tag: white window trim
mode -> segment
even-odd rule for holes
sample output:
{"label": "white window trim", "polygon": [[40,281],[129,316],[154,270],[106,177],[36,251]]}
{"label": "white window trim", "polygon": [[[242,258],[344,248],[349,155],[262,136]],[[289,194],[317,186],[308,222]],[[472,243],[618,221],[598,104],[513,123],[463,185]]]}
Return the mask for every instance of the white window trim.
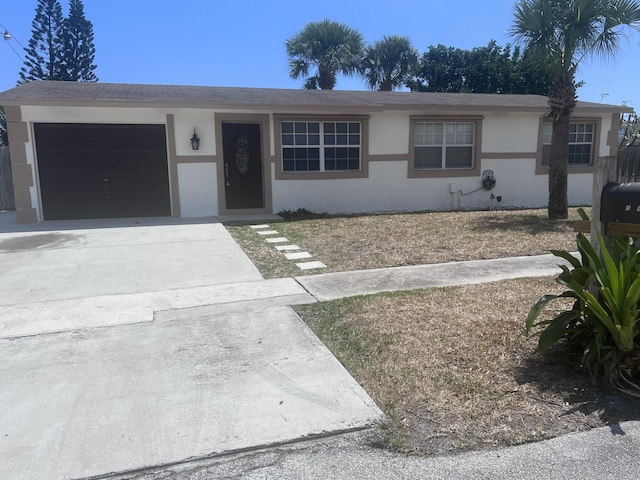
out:
{"label": "white window trim", "polygon": [[[598,126],[597,122],[588,120],[576,120],[570,122],[570,125],[592,125],[591,142],[569,142],[569,146],[574,145],[590,145],[590,154],[589,163],[568,163],[568,168],[584,168],[593,166],[594,163],[596,135],[598,130]],[[545,142],[545,130],[548,128],[552,128],[552,122],[544,122],[542,128],[543,128],[542,137],[543,141],[542,146],[543,150],[542,151],[541,166],[548,169],[549,163],[545,162],[544,153],[544,147],[551,147],[551,139],[547,142]],[[551,132],[549,132],[549,138]]]}
{"label": "white window trim", "polygon": [[[419,171],[428,170],[436,171],[447,170],[468,170],[474,168],[476,131],[476,123],[472,121],[416,121],[413,126],[414,130],[419,125],[427,124],[442,125],[443,130],[442,137],[443,140],[441,144],[419,144],[415,141],[413,148],[420,147],[441,147],[441,167],[415,167],[415,155],[414,158],[414,169]],[[471,149],[471,165],[459,167],[446,167],[447,155],[447,148],[470,147]],[[472,139],[471,143],[460,144],[454,143],[451,144],[447,143],[447,127],[451,125],[471,125],[473,129]]]}

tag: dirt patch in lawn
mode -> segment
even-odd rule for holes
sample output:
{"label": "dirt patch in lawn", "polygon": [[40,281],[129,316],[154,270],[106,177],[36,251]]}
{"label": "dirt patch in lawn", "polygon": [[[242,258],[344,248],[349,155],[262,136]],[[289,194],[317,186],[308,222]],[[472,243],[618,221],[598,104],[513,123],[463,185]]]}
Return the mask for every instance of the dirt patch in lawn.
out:
{"label": "dirt patch in lawn", "polygon": [[543,355],[534,352],[538,340],[522,338],[523,322],[529,309],[542,294],[558,291],[560,287],[549,277],[469,286],[366,296],[296,307],[297,311],[385,412],[389,419],[371,440],[374,444],[402,452],[432,455],[509,446],[623,421],[640,419],[640,402],[616,392],[592,386],[587,376],[568,367],[559,351]]}

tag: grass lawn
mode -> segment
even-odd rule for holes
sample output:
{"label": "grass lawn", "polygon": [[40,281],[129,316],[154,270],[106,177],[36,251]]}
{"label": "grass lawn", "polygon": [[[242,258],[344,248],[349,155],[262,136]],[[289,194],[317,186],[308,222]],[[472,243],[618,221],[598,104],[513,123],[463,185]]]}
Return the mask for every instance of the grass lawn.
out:
{"label": "grass lawn", "polygon": [[[294,308],[385,412],[389,420],[372,435],[371,442],[392,450],[421,454],[439,454],[512,445],[640,417],[639,401],[591,385],[587,377],[566,367],[560,352],[542,355],[535,353],[536,341],[521,336],[527,311],[542,294],[561,291],[552,278],[541,278],[504,281],[479,285],[362,296]],[[569,224],[578,214],[572,209],[570,221],[550,221],[543,210],[463,212],[308,218],[271,226],[328,265],[327,271],[335,271],[547,253],[549,249],[575,250],[575,236]],[[301,271],[247,227],[228,227],[265,277],[301,275]]]}
{"label": "grass lawn", "polygon": [[397,214],[308,218],[302,217],[298,220],[273,224],[274,229],[327,265],[324,270],[301,271],[248,226],[227,227],[266,279],[319,273],[480,259],[543,254],[552,249],[575,249],[575,235],[570,223],[579,219],[576,209],[571,209],[569,219],[564,221],[549,221],[546,210],[532,210],[470,211]]}

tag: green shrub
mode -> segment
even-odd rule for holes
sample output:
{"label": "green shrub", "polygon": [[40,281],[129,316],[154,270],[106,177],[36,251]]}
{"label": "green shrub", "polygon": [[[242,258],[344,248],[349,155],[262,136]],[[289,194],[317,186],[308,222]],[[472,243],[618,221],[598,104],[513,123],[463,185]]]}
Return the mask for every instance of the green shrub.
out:
{"label": "green shrub", "polygon": [[[601,233],[597,231],[600,253],[599,255],[584,234],[577,234],[577,246],[581,258],[577,259],[565,251],[552,251],[553,254],[568,261],[572,268],[562,265],[562,272],[555,280],[569,289],[558,295],[545,295],[532,307],[526,320],[525,334],[529,336],[534,328],[539,336],[538,350],[543,352],[562,340],[567,351],[579,366],[587,370],[594,381],[603,381],[631,394],[640,395],[640,387],[637,383],[640,370],[640,349],[637,343],[640,330],[640,253],[629,237],[617,237],[612,248],[608,249]],[[561,311],[552,318],[536,321],[549,302],[559,298],[570,298],[574,300],[572,308]]]}

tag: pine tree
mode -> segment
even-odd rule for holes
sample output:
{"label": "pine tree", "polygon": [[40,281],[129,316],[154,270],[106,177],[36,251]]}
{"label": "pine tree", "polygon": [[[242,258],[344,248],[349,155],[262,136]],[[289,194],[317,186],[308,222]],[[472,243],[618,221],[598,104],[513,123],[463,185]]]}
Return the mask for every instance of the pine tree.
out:
{"label": "pine tree", "polygon": [[98,78],[93,71],[97,68],[94,63],[95,53],[93,27],[92,23],[85,18],[83,2],[80,0],[70,0],[68,17],[64,20],[63,37],[63,61],[65,73],[64,80],[87,82],[97,82]]}
{"label": "pine tree", "polygon": [[58,0],[38,0],[36,11],[32,24],[32,36],[26,49],[25,62],[19,73],[20,79],[17,83],[23,83],[36,80],[62,80],[64,76],[64,71],[62,59],[63,45],[63,18],[61,6]]}

